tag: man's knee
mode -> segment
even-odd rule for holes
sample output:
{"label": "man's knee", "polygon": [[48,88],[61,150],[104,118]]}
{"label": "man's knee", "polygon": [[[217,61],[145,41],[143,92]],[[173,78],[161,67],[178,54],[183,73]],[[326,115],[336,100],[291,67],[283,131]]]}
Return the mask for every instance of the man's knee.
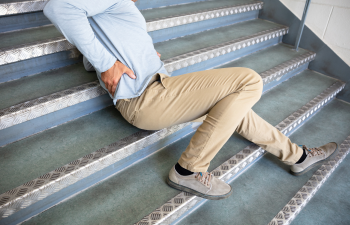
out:
{"label": "man's knee", "polygon": [[244,68],[246,74],[249,79],[250,86],[251,85],[255,86],[254,87],[253,89],[255,90],[256,96],[260,99],[263,89],[263,81],[260,75],[255,71],[249,68]]}

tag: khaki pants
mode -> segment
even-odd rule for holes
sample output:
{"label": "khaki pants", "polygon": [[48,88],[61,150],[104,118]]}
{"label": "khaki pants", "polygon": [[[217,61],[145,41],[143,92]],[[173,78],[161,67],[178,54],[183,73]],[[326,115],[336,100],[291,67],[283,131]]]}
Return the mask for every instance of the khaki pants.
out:
{"label": "khaki pants", "polygon": [[205,172],[209,168],[210,162],[234,132],[236,131],[245,138],[273,154],[287,164],[294,164],[302,155],[302,149],[292,142],[283,134],[252,111],[253,105],[260,99],[263,87],[262,78],[252,69],[236,67],[202,71],[171,77],[161,74],[154,75],[146,90],[137,98],[118,100],[116,107],[127,121],[138,128],[148,130],[157,130],[194,120],[206,115],[206,117],[192,138],[188,146],[179,159],[179,165],[193,172]]}

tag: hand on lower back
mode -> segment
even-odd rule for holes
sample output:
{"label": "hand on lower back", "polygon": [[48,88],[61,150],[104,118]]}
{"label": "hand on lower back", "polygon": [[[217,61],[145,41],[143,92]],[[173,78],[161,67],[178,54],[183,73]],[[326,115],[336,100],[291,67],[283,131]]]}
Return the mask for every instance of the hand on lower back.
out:
{"label": "hand on lower back", "polygon": [[124,73],[128,75],[130,78],[135,79],[136,79],[136,77],[131,69],[130,69],[122,63],[120,61],[116,61],[112,67],[108,70],[104,72],[101,73],[101,78],[110,94],[113,96],[114,96],[115,91],[120,79]]}
{"label": "hand on lower back", "polygon": [[161,54],[157,52],[158,57],[160,58],[161,56]]}

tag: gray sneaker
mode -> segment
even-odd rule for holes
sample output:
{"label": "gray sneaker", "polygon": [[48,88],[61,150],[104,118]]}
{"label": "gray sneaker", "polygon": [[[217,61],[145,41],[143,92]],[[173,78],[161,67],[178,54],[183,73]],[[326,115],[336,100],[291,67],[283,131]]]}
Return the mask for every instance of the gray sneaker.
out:
{"label": "gray sneaker", "polygon": [[197,172],[191,175],[185,176],[180,175],[175,169],[175,166],[170,170],[167,182],[170,186],[176,189],[190,193],[200,197],[212,200],[216,200],[228,198],[232,194],[232,190],[231,186],[223,181],[216,178],[212,174],[207,172],[203,173]]}
{"label": "gray sneaker", "polygon": [[338,148],[337,143],[333,142],[331,142],[327,144],[317,148],[307,148],[304,144],[303,146],[303,150],[307,152],[307,156],[303,162],[298,164],[295,164],[291,166],[291,173],[294,175],[301,175],[305,173],[316,166],[323,163],[324,161],[328,159],[336,152],[337,148]]}

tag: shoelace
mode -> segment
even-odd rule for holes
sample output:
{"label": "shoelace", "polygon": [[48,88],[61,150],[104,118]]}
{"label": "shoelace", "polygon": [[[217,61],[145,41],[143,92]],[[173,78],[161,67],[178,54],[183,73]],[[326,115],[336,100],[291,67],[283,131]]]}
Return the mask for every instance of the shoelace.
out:
{"label": "shoelace", "polygon": [[195,177],[197,179],[203,184],[207,187],[210,187],[210,183],[213,175],[212,174],[208,172],[202,173],[203,172],[198,172]]}
{"label": "shoelace", "polygon": [[312,156],[321,155],[323,154],[323,150],[319,148],[315,147],[316,148],[308,148],[304,145],[302,145],[303,149],[306,150],[307,150],[308,157],[310,155]]}

